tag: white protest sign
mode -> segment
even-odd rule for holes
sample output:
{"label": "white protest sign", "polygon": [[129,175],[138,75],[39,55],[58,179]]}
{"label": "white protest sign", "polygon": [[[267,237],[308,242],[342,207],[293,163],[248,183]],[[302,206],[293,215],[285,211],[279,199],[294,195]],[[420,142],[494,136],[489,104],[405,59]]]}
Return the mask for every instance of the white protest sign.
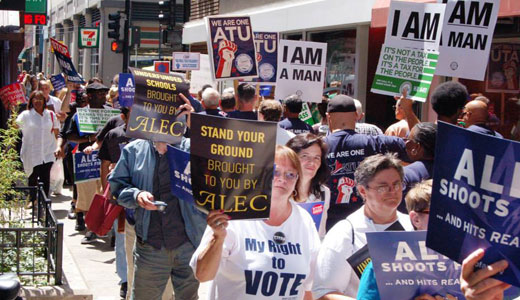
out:
{"label": "white protest sign", "polygon": [[499,10],[500,0],[449,0],[446,4],[446,10],[442,37],[442,41],[437,69],[435,74],[439,75],[471,79],[474,80],[484,80],[487,65],[495,26]]}
{"label": "white protest sign", "polygon": [[284,99],[289,96],[295,94],[299,96],[304,102],[312,102],[321,103],[325,77],[325,71],[327,44],[323,43],[300,41],[280,40],[278,55],[278,65],[275,95],[275,99]]}
{"label": "white protest sign", "polygon": [[210,61],[209,55],[205,54],[200,54],[200,66],[199,70],[195,70],[191,71],[190,84],[190,94],[197,94],[199,90],[201,90],[204,85],[209,83],[212,87],[216,88],[218,83],[213,79]]}
{"label": "white protest sign", "polygon": [[172,71],[179,70],[199,70],[200,68],[200,53],[180,52],[173,52],[172,55],[171,68]]}
{"label": "white protest sign", "polygon": [[111,117],[119,115],[120,111],[117,109],[106,109],[82,108],[78,108],[77,112],[79,127],[79,131],[83,133],[96,133],[99,127],[103,127],[106,123]]}
{"label": "white protest sign", "polygon": [[445,4],[427,3],[419,3],[399,1],[392,1],[390,7],[385,39],[385,44],[389,46],[405,48],[410,48],[421,49],[431,51],[438,51],[439,47],[445,8]]}

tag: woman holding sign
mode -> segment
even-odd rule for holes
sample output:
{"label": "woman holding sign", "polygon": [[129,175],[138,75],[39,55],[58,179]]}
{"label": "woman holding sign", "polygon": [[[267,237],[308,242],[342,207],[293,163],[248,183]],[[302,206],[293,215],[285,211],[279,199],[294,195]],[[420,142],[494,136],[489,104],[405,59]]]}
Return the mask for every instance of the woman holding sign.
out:
{"label": "woman holding sign", "polygon": [[53,163],[56,159],[54,153],[54,149],[56,149],[57,137],[60,124],[55,113],[46,109],[46,101],[44,95],[41,91],[36,91],[31,94],[28,104],[28,110],[23,111],[17,118],[16,122],[22,131],[23,135],[20,157],[23,163],[25,173],[29,177],[28,182],[29,186],[37,186],[39,181],[43,183],[46,195],[49,195],[50,177],[50,171]]}
{"label": "woman holding sign", "polygon": [[301,202],[312,202],[323,201],[322,214],[318,230],[320,238],[324,239],[326,231],[326,225],[327,213],[330,203],[330,190],[325,184],[328,178],[330,171],[327,165],[326,156],[328,152],[326,144],[317,136],[311,133],[305,133],[296,136],[287,142],[286,146],[295,151],[298,155],[300,160],[302,171],[302,178],[300,178],[300,184],[297,189],[298,194]]}
{"label": "woman holding sign", "polygon": [[337,223],[327,234],[322,245],[317,259],[316,272],[314,279],[313,294],[316,299],[355,299],[359,284],[359,279],[364,268],[370,259],[365,232],[393,230],[413,230],[409,217],[396,211],[402,199],[403,179],[403,170],[400,160],[389,154],[377,154],[364,159],[355,171],[355,179],[358,191],[365,204],[345,219]]}
{"label": "woman holding sign", "polygon": [[313,299],[310,292],[316,256],[319,249],[320,241],[314,224],[309,214],[290,199],[299,200],[295,192],[302,174],[298,154],[285,146],[277,146],[275,157],[275,167],[272,191],[270,215],[269,220],[240,220],[229,222],[229,217],[221,211],[211,211],[207,218],[207,227],[200,245],[193,255],[190,263],[198,280],[202,282],[213,280],[208,299]]}

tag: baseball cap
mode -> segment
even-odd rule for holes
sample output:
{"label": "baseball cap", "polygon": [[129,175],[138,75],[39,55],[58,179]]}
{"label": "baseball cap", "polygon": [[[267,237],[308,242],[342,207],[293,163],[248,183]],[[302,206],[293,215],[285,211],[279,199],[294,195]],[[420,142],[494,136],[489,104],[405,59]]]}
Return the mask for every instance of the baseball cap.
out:
{"label": "baseball cap", "polygon": [[90,84],[86,87],[86,90],[87,92],[92,91],[103,90],[107,90],[108,92],[109,88],[101,83],[95,82]]}
{"label": "baseball cap", "polygon": [[335,97],[330,100],[328,104],[327,111],[328,113],[343,112],[356,112],[356,109],[355,104],[353,98],[350,97],[345,95],[336,95]]}

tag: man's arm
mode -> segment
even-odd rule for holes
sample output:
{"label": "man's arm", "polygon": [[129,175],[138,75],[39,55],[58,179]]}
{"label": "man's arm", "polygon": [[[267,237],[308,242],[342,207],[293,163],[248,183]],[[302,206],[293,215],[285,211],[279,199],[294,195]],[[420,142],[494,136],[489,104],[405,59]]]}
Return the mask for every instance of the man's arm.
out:
{"label": "man's arm", "polygon": [[418,123],[420,123],[420,121],[415,114],[413,110],[413,100],[407,98],[407,90],[405,89],[400,97],[398,96],[395,97],[395,101],[400,100],[400,104],[403,111],[405,115],[405,120],[407,121],[409,130],[411,131],[414,126]]}

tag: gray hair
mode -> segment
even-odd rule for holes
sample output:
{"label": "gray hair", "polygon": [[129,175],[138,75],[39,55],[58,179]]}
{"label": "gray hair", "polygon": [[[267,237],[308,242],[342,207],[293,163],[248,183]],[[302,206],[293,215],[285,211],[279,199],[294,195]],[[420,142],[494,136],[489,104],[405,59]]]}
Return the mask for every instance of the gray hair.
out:
{"label": "gray hair", "polygon": [[401,180],[403,180],[404,173],[403,172],[403,168],[399,159],[397,159],[395,154],[378,154],[370,156],[364,159],[361,163],[357,168],[354,175],[356,183],[365,187],[367,187],[370,181],[381,171],[388,169],[395,169],[399,174]]}
{"label": "gray hair", "polygon": [[355,104],[356,110],[356,111],[358,114],[359,116],[362,112],[363,114],[362,108],[362,104],[359,100],[355,99],[353,99]]}
{"label": "gray hair", "polygon": [[220,95],[218,91],[212,88],[206,88],[202,94],[202,100],[204,103],[206,107],[214,107],[219,105]]}

